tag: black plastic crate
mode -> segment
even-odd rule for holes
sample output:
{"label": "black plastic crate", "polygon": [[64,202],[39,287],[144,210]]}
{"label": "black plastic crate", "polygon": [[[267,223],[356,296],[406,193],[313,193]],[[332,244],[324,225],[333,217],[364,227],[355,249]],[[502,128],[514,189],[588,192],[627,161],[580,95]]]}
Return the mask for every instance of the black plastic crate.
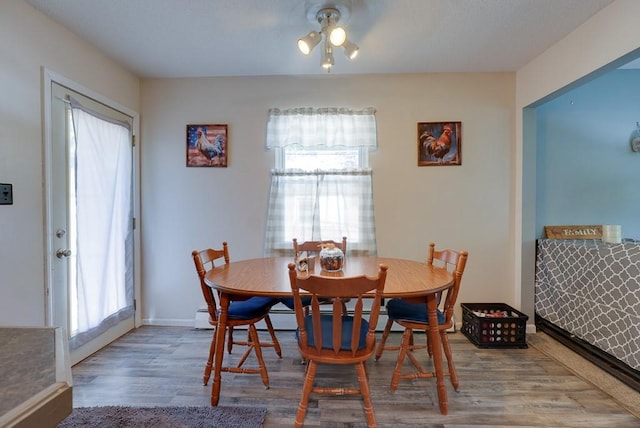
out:
{"label": "black plastic crate", "polygon": [[503,303],[462,303],[463,323],[461,331],[470,341],[480,348],[528,348],[526,341],[526,324],[528,316]]}

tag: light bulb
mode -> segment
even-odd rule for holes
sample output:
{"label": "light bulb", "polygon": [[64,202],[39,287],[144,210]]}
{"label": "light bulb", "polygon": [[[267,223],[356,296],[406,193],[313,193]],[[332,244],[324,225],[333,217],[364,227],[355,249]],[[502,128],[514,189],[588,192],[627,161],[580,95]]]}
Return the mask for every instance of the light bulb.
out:
{"label": "light bulb", "polygon": [[342,45],[346,40],[346,32],[343,27],[335,26],[329,31],[329,39],[334,46],[342,46]]}

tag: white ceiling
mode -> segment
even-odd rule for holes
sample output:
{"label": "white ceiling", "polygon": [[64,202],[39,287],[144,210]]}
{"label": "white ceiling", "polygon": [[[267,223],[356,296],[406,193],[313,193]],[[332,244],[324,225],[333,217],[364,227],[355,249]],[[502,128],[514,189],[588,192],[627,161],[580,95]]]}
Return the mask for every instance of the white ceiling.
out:
{"label": "white ceiling", "polygon": [[[319,0],[25,0],[30,4],[141,77],[180,77],[327,74],[320,66],[320,45],[307,57],[298,52],[296,40],[312,30],[319,30],[319,25],[307,19],[306,10],[312,4],[333,2]],[[614,0],[342,0],[352,4],[349,20],[345,23],[350,39],[360,47],[360,55],[351,62],[340,52],[336,52],[332,74],[403,73],[432,72],[508,72],[518,70]]]}

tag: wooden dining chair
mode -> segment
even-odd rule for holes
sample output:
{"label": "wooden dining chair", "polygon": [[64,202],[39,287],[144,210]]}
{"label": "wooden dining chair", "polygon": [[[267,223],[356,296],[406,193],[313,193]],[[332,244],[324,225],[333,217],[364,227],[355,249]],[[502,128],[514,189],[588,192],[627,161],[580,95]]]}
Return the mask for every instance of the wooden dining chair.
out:
{"label": "wooden dining chair", "polygon": [[[281,348],[274,331],[269,315],[270,308],[279,301],[274,298],[256,296],[243,300],[235,300],[230,302],[228,310],[227,327],[225,334],[227,338],[227,353],[231,353],[233,345],[246,346],[247,348],[235,367],[221,367],[222,372],[241,373],[260,374],[267,389],[269,385],[267,370],[262,355],[262,347],[273,347],[278,356],[281,357]],[[193,250],[192,256],[200,282],[200,287],[207,305],[209,316],[209,323],[215,327],[203,378],[203,385],[207,385],[211,374],[216,346],[216,332],[218,323],[219,301],[219,295],[217,291],[205,283],[205,277],[207,272],[215,267],[214,261],[222,259],[228,264],[230,260],[227,242],[223,242],[223,249],[215,249]],[[260,342],[255,324],[264,319],[272,342]],[[233,339],[233,327],[244,327],[248,329],[246,341],[238,341]],[[242,367],[253,350],[258,362],[259,369]]]}
{"label": "wooden dining chair", "polygon": [[[379,360],[384,350],[398,350],[397,359],[391,382],[391,390],[396,391],[400,379],[430,378],[435,377],[435,373],[425,370],[418,361],[413,351],[426,348],[428,355],[432,356],[433,351],[427,335],[425,345],[414,344],[413,330],[421,330],[427,333],[429,326],[425,299],[414,300],[399,298],[395,298],[388,301],[386,305],[388,318],[381,340],[376,351],[375,359]],[[453,326],[453,313],[468,255],[467,251],[441,250],[435,250],[435,243],[430,243],[427,264],[432,265],[439,265],[453,272],[454,280],[454,285],[438,296],[439,309],[437,313],[438,321],[438,329],[443,349],[447,360],[448,370],[445,374],[449,376],[454,389],[458,392],[459,382],[453,360],[452,353],[447,334],[447,330]],[[405,328],[400,346],[387,346],[386,342],[394,322]],[[411,373],[402,373],[402,366],[406,355],[417,370]]]}
{"label": "wooden dining chair", "polygon": [[[374,354],[376,341],[375,334],[387,272],[387,266],[380,265],[377,277],[358,276],[354,277],[326,276],[304,273],[299,276],[294,263],[289,263],[288,268],[294,303],[297,326],[296,336],[300,353],[308,361],[302,393],[295,420],[295,427],[301,427],[304,421],[311,393],[338,395],[362,395],[367,425],[371,427],[376,425],[365,363]],[[344,365],[355,364],[359,388],[339,386],[333,387],[316,385],[315,380],[318,364]],[[352,315],[346,314],[340,301],[346,297],[356,301]],[[372,298],[372,293],[374,298],[368,318],[364,317],[364,299]],[[324,298],[332,298],[332,310],[321,310]],[[303,297],[310,297],[310,313],[306,314],[302,301]]]}
{"label": "wooden dining chair", "polygon": [[341,241],[337,242],[332,240],[314,241],[306,241],[299,243],[297,238],[293,238],[293,242],[294,256],[297,259],[301,252],[305,252],[315,254],[319,253],[322,248],[322,245],[327,244],[332,244],[341,250],[346,256],[347,252],[347,237],[343,236]]}
{"label": "wooden dining chair", "polygon": [[[305,252],[309,255],[317,256],[321,250],[323,245],[328,244],[332,244],[341,249],[346,256],[347,246],[347,237],[344,235],[340,243],[332,240],[314,241],[306,241],[299,243],[296,237],[292,239],[293,244],[294,256],[296,262],[301,254]],[[287,306],[290,310],[294,310],[293,298],[280,298],[280,302]],[[325,299],[322,304],[332,304],[332,299]],[[343,301],[345,310],[346,313],[346,301]],[[303,302],[308,302],[308,299],[303,299]],[[319,262],[317,268],[319,272]]]}

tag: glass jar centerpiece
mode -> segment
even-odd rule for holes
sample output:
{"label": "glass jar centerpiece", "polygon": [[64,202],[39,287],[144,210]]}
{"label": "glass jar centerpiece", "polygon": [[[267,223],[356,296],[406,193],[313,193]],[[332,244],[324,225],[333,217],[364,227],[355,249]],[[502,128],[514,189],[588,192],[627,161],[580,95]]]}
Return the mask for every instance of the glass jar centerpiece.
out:
{"label": "glass jar centerpiece", "polygon": [[344,260],[344,255],[343,251],[332,243],[328,243],[326,244],[321,244],[321,250],[319,256],[321,269],[328,272],[342,271]]}

